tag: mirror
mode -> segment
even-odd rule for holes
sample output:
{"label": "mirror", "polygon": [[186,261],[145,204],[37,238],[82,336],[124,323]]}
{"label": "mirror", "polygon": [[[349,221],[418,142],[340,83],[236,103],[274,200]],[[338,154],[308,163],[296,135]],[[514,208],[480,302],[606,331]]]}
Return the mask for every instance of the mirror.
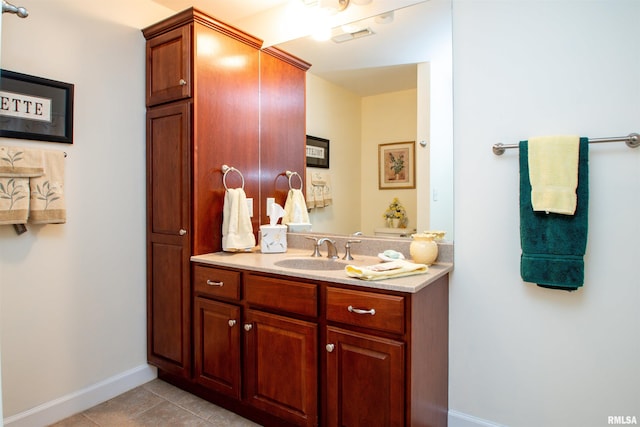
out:
{"label": "mirror", "polygon": [[[312,64],[307,76],[307,134],[331,141],[329,169],[307,168],[307,174],[318,172],[329,176],[332,184],[332,203],[329,207],[312,209],[309,214],[314,232],[348,234],[358,231],[370,236],[386,226],[383,213],[396,196],[406,209],[409,222],[406,230],[445,230],[447,240],[453,240],[453,158],[451,0],[429,0],[394,10],[391,22],[379,23],[373,17],[354,23],[352,39],[338,44],[333,41],[317,42],[306,37],[278,44],[280,48]],[[379,189],[379,160],[380,144],[415,141],[415,189]],[[348,38],[343,27],[333,29],[334,37]],[[368,36],[358,36],[364,28],[376,34]]]}

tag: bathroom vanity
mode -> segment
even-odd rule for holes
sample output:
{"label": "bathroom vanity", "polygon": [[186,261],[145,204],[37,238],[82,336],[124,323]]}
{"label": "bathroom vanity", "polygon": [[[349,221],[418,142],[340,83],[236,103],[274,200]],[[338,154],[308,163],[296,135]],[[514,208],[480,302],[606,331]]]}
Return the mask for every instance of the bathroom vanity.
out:
{"label": "bathroom vanity", "polygon": [[[282,259],[303,260],[311,255],[310,249],[294,249],[282,254],[238,253],[214,253],[192,257],[193,281],[194,382],[198,386],[185,388],[265,425],[330,426],[410,426],[414,425],[445,426],[447,417],[448,371],[448,274],[452,264],[444,263],[433,265],[426,274],[370,282],[348,277],[343,270],[310,270],[277,266]],[[379,258],[357,254],[353,265],[378,264]]]}

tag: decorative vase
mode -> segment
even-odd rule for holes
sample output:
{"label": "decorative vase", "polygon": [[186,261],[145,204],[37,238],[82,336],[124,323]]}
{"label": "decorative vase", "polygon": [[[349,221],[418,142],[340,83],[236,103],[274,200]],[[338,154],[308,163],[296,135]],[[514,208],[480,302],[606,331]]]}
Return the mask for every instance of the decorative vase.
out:
{"label": "decorative vase", "polygon": [[419,233],[411,235],[413,240],[410,245],[410,254],[414,262],[429,265],[433,264],[437,258],[438,254],[438,246],[434,239],[435,235],[428,233]]}
{"label": "decorative vase", "polygon": [[398,228],[399,223],[399,219],[397,218],[387,218],[387,227],[390,228]]}

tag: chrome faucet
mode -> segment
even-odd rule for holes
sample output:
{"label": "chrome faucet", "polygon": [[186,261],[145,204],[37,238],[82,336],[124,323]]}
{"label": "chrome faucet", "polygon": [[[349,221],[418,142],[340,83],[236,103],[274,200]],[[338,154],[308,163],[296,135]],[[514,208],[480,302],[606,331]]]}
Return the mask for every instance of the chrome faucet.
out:
{"label": "chrome faucet", "polygon": [[321,256],[319,252],[319,248],[322,244],[326,242],[327,246],[327,257],[331,259],[337,259],[338,257],[336,245],[336,242],[333,240],[325,237],[320,239],[316,242],[314,254],[311,256]]}

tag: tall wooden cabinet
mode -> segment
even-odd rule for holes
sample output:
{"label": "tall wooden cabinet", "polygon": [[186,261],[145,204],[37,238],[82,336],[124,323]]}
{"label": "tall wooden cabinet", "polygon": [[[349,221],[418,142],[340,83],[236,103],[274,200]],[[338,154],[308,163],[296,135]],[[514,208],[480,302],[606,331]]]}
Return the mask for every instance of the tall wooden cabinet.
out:
{"label": "tall wooden cabinet", "polygon": [[[221,250],[224,192],[222,165],[234,166],[242,175],[231,174],[226,185],[235,188],[244,183],[244,191],[254,202],[252,222],[254,234],[265,220],[266,197],[277,197],[282,204],[287,191],[277,190],[283,184],[278,175],[289,169],[305,173],[305,73],[310,65],[276,49],[261,51],[261,40],[191,8],[142,30],[146,41],[147,169],[147,272],[148,361],[162,371],[183,378],[230,388],[230,395],[238,394],[234,370],[227,366],[219,366],[215,360],[193,358],[194,335],[201,346],[211,346],[211,336],[221,333],[220,315],[233,307],[226,307],[195,299],[191,285],[190,256]],[[194,362],[198,374],[194,377]]]}

